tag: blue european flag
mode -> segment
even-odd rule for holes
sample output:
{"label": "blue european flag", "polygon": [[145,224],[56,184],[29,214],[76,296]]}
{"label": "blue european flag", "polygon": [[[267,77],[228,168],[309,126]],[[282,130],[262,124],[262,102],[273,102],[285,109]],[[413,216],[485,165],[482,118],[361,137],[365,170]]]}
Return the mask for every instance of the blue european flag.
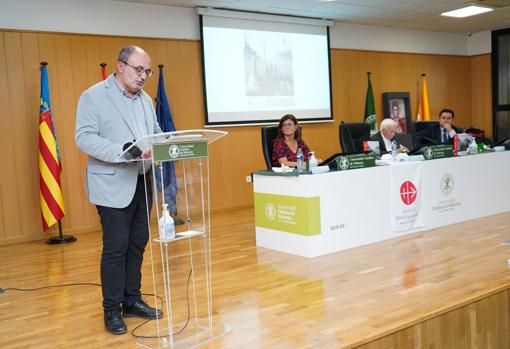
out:
{"label": "blue european flag", "polygon": [[[164,188],[164,199],[173,215],[177,215],[177,206],[176,202],[177,192],[177,182],[175,174],[174,161],[169,161],[162,164],[163,178],[163,184],[160,177],[160,171],[156,171],[156,178],[157,190],[161,192]],[[165,90],[163,72],[163,66],[159,64],[159,78],[156,102],[156,108],[157,120],[163,132],[170,132],[175,131],[175,126],[172,119],[172,116]]]}

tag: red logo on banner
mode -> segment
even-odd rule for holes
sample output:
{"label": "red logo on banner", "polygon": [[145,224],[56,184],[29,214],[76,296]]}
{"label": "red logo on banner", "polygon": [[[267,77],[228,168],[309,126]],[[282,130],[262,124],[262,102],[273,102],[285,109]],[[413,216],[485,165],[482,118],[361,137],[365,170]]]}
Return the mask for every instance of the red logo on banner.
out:
{"label": "red logo on banner", "polygon": [[400,190],[400,194],[402,201],[405,205],[410,205],[414,203],[416,199],[417,194],[417,190],[414,184],[410,181],[406,181],[401,185]]}

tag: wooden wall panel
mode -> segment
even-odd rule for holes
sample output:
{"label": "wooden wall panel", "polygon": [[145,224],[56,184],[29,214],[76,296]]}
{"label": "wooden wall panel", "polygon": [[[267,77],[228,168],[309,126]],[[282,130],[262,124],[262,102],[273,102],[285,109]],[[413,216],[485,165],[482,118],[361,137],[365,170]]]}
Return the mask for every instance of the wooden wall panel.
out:
{"label": "wooden wall panel", "polygon": [[[5,109],[1,117],[0,145],[7,150],[3,161],[9,165],[0,173],[0,244],[45,237],[41,230],[38,194],[38,155],[39,61],[47,61],[53,114],[63,161],[62,183],[67,214],[62,223],[66,232],[97,230],[99,225],[95,207],[89,203],[85,193],[84,176],[86,156],[79,151],[74,142],[75,114],[77,102],[82,92],[101,79],[99,63],[106,63],[109,74],[115,69],[116,56],[120,48],[128,44],[136,44],[145,48],[152,56],[153,69],[164,63],[165,85],[177,129],[204,128],[204,111],[200,43],[195,41],[46,33],[0,30],[0,101]],[[467,57],[345,50],[333,49],[331,57],[334,122],[303,125],[304,138],[311,148],[323,159],[340,150],[338,130],[339,121],[359,121],[363,119],[367,84],[366,72],[371,70],[378,120],[382,119],[382,92],[409,91],[411,96],[411,108],[413,116],[416,112],[421,73],[427,73],[431,113],[435,116],[442,107],[452,107],[456,112],[458,125],[466,127],[492,124],[486,111],[491,101],[485,87],[490,80],[490,67],[487,56]],[[212,145],[210,158],[211,200],[212,210],[219,210],[253,205],[252,185],[244,179],[254,171],[265,168],[261,147],[259,126],[221,128],[229,132],[227,137]],[[158,78],[156,73],[147,83],[146,90],[152,96],[156,95]]]}
{"label": "wooden wall panel", "polygon": [[36,137],[38,130],[38,113],[37,100],[31,101],[25,90],[25,72],[23,64],[23,53],[20,33],[9,32],[4,34],[4,41],[6,53],[6,61],[8,86],[10,95],[9,100],[11,107],[9,116],[12,121],[10,138],[14,146],[14,161],[15,177],[10,179],[10,183],[18,188],[16,194],[19,213],[21,219],[17,222],[15,230],[9,233],[16,237],[26,235],[30,235],[37,231],[40,221],[38,213],[38,205],[34,204],[38,201],[38,178],[32,170],[38,166],[38,153],[32,150],[37,148],[38,141]]}
{"label": "wooden wall panel", "polygon": [[491,57],[490,53],[471,57],[470,58],[471,90],[471,96],[472,126],[485,130],[487,136],[491,138],[493,137],[492,106],[492,100]]}
{"label": "wooden wall panel", "polygon": [[382,92],[410,92],[411,113],[414,119],[417,110],[421,87],[421,74],[426,73],[431,117],[435,119],[441,109],[447,107],[454,109],[456,113],[456,124],[467,127],[471,125],[471,107],[469,103],[471,97],[470,84],[470,63],[468,57],[458,56],[422,55],[415,54],[341,50],[333,50],[332,56],[335,120],[358,121],[362,119],[364,114],[364,106],[367,83],[366,72],[370,71],[376,106],[378,121],[382,120],[383,115],[382,100]]}
{"label": "wooden wall panel", "polygon": [[8,75],[9,70],[7,64],[5,41],[5,33],[0,33],[0,105],[2,105],[0,136],[0,146],[4,153],[2,160],[5,165],[2,168],[0,180],[0,204],[1,210],[0,214],[1,224],[0,238],[4,240],[8,238],[19,234],[19,230],[18,225],[21,219],[17,190],[15,162],[15,141],[13,135],[14,114],[11,108],[11,92],[9,88]]}

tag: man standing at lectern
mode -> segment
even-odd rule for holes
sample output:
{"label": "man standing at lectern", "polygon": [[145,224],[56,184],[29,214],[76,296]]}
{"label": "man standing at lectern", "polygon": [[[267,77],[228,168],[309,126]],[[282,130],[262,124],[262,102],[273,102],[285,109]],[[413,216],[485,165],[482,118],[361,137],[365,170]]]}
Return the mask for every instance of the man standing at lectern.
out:
{"label": "man standing at lectern", "polygon": [[105,327],[111,334],[122,334],[128,331],[122,317],[140,317],[151,319],[161,317],[162,312],[146,304],[141,297],[141,270],[143,255],[149,236],[146,202],[150,211],[152,200],[152,192],[150,183],[145,183],[142,162],[114,162],[117,157],[137,139],[150,134],[162,132],[157,123],[152,98],[141,89],[152,74],[150,57],[142,48],[135,46],[127,46],[121,50],[118,56],[115,73],[82,93],[77,108],[75,141],[77,146],[88,155],[86,174],[86,189],[90,202],[96,205],[103,231],[103,246],[101,258],[101,277]]}

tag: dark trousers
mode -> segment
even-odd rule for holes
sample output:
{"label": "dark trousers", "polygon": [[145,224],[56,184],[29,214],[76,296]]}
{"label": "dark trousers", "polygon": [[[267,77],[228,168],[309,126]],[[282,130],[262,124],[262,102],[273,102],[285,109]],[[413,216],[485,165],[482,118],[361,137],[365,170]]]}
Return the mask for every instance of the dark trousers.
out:
{"label": "dark trousers", "polygon": [[[141,268],[145,249],[149,236],[146,201],[143,176],[139,176],[134,196],[131,202],[127,207],[120,209],[101,206],[97,206],[103,232],[103,247],[101,259],[101,279],[104,311],[111,310],[119,307],[121,303],[128,306],[141,299]],[[152,204],[152,192],[149,182],[148,187],[149,215]]]}

